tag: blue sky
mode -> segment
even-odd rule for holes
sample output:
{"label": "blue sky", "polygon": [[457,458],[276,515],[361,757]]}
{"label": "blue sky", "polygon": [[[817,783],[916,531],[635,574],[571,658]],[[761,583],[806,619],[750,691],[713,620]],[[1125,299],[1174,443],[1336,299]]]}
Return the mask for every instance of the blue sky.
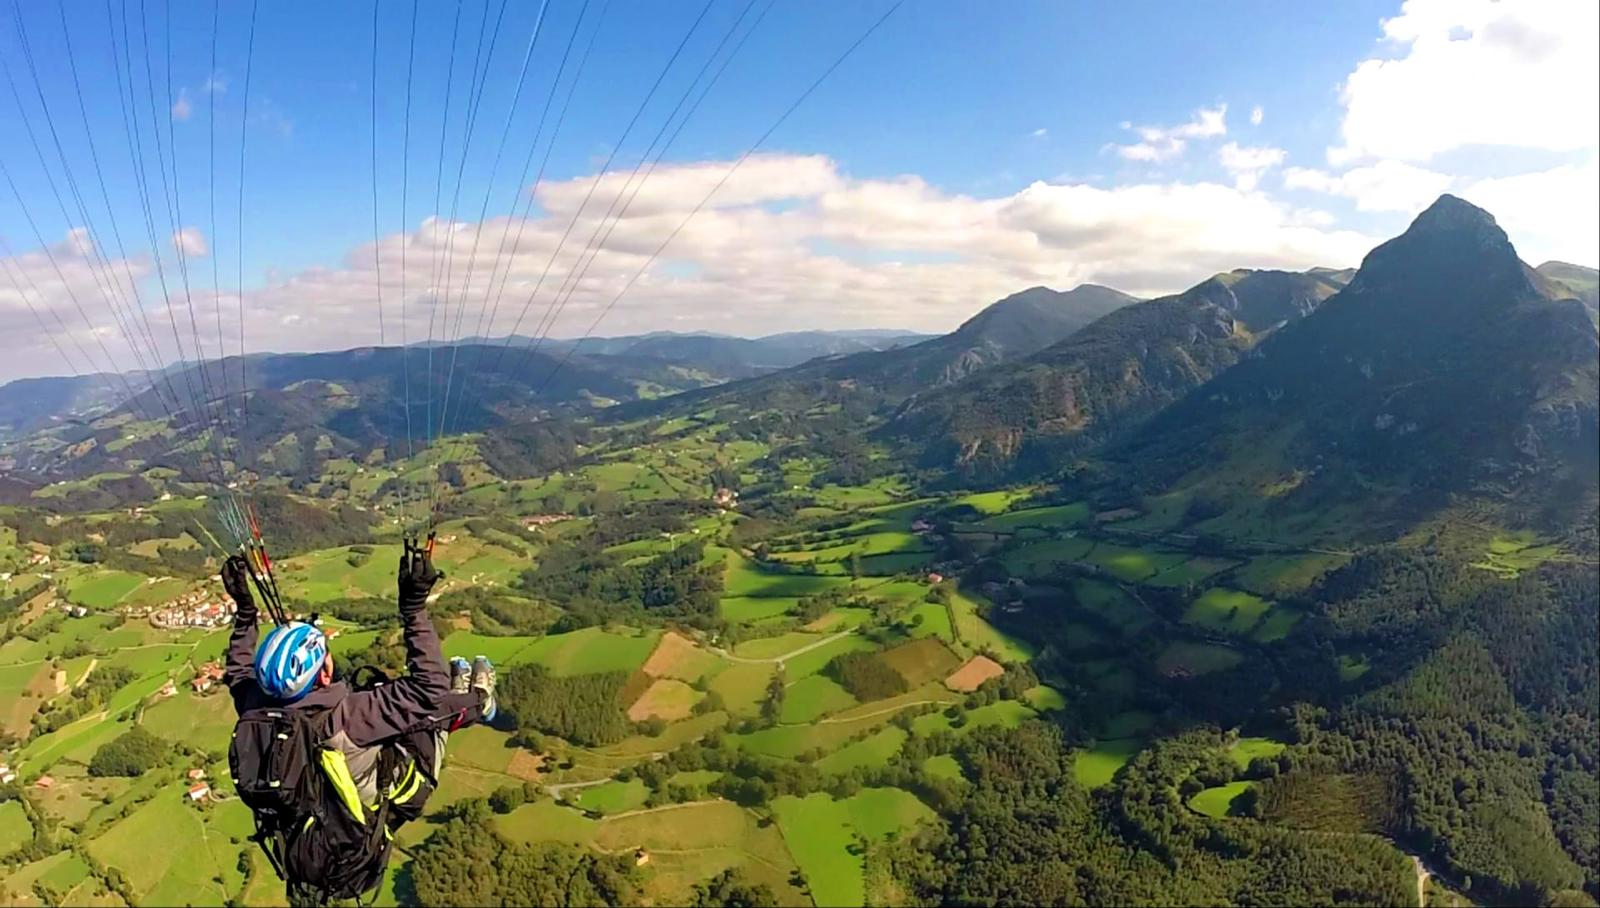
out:
{"label": "blue sky", "polygon": [[[1586,92],[1550,92],[1553,79],[1595,79],[1591,11],[1583,3],[1490,6],[1476,1],[1220,4],[907,1],[788,121],[655,262],[647,255],[781,111],[891,4],[756,1],[519,0],[419,4],[407,150],[402,154],[412,4],[382,0],[378,18],[378,116],[372,119],[372,5],[261,2],[248,92],[244,235],[234,227],[249,3],[88,0],[63,16],[52,1],[0,13],[0,50],[22,103],[0,84],[0,156],[22,199],[0,180],[0,320],[33,341],[11,371],[49,368],[49,336],[134,353],[109,316],[114,279],[152,315],[167,318],[159,286],[182,298],[173,233],[183,227],[192,300],[241,303],[260,314],[254,348],[331,348],[369,342],[379,285],[372,261],[385,262],[384,297],[399,306],[399,253],[407,249],[406,323],[421,331],[438,312],[474,319],[489,303],[487,272],[501,266],[515,309],[530,294],[534,313],[555,302],[554,334],[581,334],[601,312],[600,334],[670,327],[747,334],[804,327],[887,325],[943,330],[1002,293],[1033,283],[1107,282],[1141,294],[1175,291],[1225,266],[1350,265],[1445,188],[1491,204],[1529,258],[1594,256],[1593,200],[1553,218],[1554,203],[1592,186],[1596,138]],[[679,96],[730,28],[758,23],[616,229],[600,217]],[[111,38],[128,18],[149,188],[158,206],[148,231],[129,152]],[[520,256],[465,259],[470,237],[501,246],[530,187],[515,180],[531,148],[535,170],[549,147],[549,164]],[[568,68],[553,98],[559,110],[584,46],[595,42],[554,145],[548,120],[533,145],[539,112],[580,16]],[[463,124],[475,59],[498,25],[475,127],[463,161]],[[541,25],[499,169],[489,178],[534,23]],[[684,35],[684,49],[626,142],[617,138]],[[154,130],[176,146],[176,194],[156,177]],[[580,253],[592,227],[612,238],[586,267]],[[379,236],[373,236],[372,136],[377,128]],[[612,175],[585,209],[580,201],[612,152]],[[449,218],[459,164],[463,178],[450,232],[424,222]],[[87,139],[92,135],[110,196],[101,197]],[[550,252],[570,216],[579,227],[561,255]],[[69,60],[83,89],[88,129],[80,117]],[[1467,84],[1487,70],[1505,90]],[[23,211],[58,254],[50,262]],[[216,179],[218,224],[209,221],[211,179]],[[27,139],[26,125],[40,139],[44,168]],[[582,274],[563,299],[561,279]]]}

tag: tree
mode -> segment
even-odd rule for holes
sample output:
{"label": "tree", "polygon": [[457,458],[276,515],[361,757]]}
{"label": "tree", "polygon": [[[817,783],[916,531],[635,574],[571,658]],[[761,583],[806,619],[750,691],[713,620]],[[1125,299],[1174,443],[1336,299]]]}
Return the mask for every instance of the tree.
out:
{"label": "tree", "polygon": [[124,734],[100,747],[91,759],[88,772],[94,776],[138,776],[160,764],[171,752],[171,747],[165,741],[136,726]]}
{"label": "tree", "polygon": [[775,724],[781,715],[786,692],[785,673],[780,666],[774,673],[767,685],[767,697],[762,706],[762,717],[770,724]]}
{"label": "tree", "polygon": [[526,786],[502,786],[490,794],[488,801],[490,807],[496,814],[508,814],[526,802],[527,798]]}
{"label": "tree", "polygon": [[741,868],[735,867],[724,871],[711,879],[695,886],[694,893],[688,904],[693,908],[714,908],[719,905],[728,908],[775,908],[778,904],[776,896],[767,885],[750,880]]}

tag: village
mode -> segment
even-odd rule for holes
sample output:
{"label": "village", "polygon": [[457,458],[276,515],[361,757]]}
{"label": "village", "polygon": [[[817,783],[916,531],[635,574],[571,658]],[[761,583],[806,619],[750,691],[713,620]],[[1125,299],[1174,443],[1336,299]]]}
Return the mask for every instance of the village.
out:
{"label": "village", "polygon": [[127,611],[128,616],[133,618],[146,617],[152,626],[165,629],[182,628],[213,628],[229,624],[233,618],[234,606],[225,596],[212,594],[203,588],[184,593],[165,603],[151,607],[135,607]]}

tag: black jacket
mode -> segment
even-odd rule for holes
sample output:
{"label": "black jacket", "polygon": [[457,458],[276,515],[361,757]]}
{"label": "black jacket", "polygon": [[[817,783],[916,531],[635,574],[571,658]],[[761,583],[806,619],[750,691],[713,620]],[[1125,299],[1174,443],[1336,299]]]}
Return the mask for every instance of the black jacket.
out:
{"label": "black jacket", "polygon": [[[370,690],[355,691],[343,680],[313,690],[288,708],[330,708],[328,745],[342,751],[365,800],[370,803],[377,788],[376,765],[380,748],[408,732],[445,718],[450,678],[436,630],[425,609],[418,608],[402,615],[408,674]],[[255,609],[236,612],[227,654],[224,678],[238,712],[280,703],[266,695],[255,679],[254,658],[258,637]]]}

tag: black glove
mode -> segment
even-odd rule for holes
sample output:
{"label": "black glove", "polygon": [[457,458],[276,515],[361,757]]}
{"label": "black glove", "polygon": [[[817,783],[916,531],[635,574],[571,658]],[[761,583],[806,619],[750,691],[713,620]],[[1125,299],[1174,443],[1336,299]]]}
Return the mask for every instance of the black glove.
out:
{"label": "black glove", "polygon": [[431,561],[431,553],[413,538],[407,538],[404,544],[398,575],[399,602],[402,615],[410,615],[422,610],[435,583],[445,575],[435,569]]}
{"label": "black glove", "polygon": [[256,607],[250,587],[248,565],[243,556],[235,555],[225,560],[220,572],[225,591],[235,604],[238,612],[247,616],[255,614]]}

